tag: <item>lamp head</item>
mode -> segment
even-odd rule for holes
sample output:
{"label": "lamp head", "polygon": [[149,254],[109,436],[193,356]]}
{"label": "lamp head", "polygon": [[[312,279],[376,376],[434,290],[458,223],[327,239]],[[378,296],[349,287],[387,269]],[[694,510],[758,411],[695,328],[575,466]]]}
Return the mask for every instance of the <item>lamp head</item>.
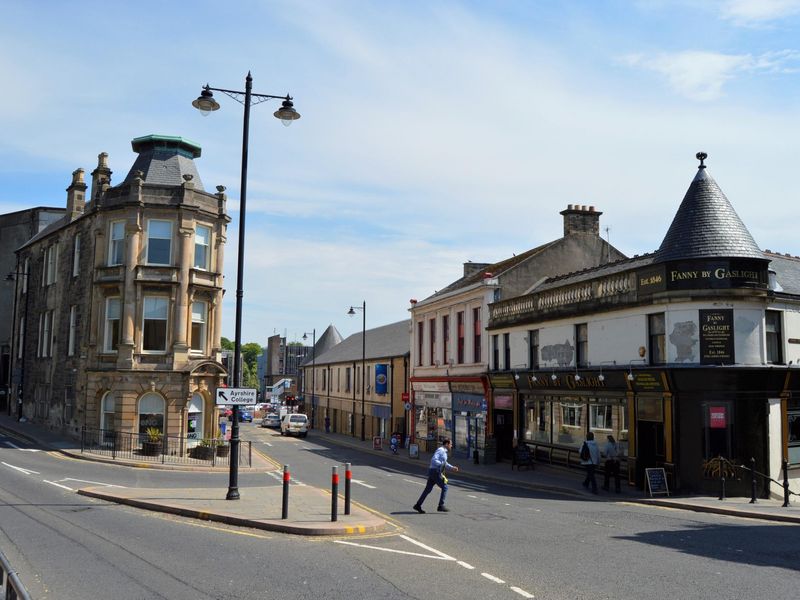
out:
{"label": "lamp head", "polygon": [[352,305],[347,313],[347,315],[352,316],[354,316],[356,313],[353,306]]}
{"label": "lamp head", "polygon": [[284,126],[289,126],[294,120],[298,120],[300,118],[300,114],[294,109],[293,104],[289,95],[288,94],[282,104],[281,108],[273,113],[276,118],[280,119]]}
{"label": "lamp head", "polygon": [[307,333],[304,333],[302,337],[303,340],[307,340]]}
{"label": "lamp head", "polygon": [[213,95],[207,84],[203,89],[200,96],[192,102],[193,106],[200,111],[203,116],[208,116],[210,113],[219,109],[220,105],[214,100]]}

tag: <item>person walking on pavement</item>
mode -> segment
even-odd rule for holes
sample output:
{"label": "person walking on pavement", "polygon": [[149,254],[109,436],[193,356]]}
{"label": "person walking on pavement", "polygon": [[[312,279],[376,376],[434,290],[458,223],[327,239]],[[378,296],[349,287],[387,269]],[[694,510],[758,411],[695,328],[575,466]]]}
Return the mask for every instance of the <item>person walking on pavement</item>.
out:
{"label": "person walking on pavement", "polygon": [[595,476],[595,471],[597,466],[600,462],[600,451],[595,441],[593,432],[588,432],[586,438],[581,448],[580,454],[581,464],[585,466],[586,470],[586,477],[582,484],[585,489],[591,485],[592,494],[597,494],[598,492]]}
{"label": "person walking on pavement", "polygon": [[448,453],[452,444],[450,439],[444,437],[441,447],[437,449],[431,459],[428,472],[428,477],[426,486],[413,508],[420,514],[426,513],[421,506],[436,484],[441,488],[441,493],[437,510],[441,512],[448,512],[449,510],[445,505],[446,497],[448,489],[447,480],[445,476],[445,470],[450,470],[454,472],[458,472],[459,468],[448,463]]}
{"label": "person walking on pavement", "polygon": [[609,479],[613,475],[615,483],[615,493],[621,493],[620,478],[620,472],[619,449],[613,435],[607,435],[607,442],[604,448],[605,459],[603,491],[609,491]]}

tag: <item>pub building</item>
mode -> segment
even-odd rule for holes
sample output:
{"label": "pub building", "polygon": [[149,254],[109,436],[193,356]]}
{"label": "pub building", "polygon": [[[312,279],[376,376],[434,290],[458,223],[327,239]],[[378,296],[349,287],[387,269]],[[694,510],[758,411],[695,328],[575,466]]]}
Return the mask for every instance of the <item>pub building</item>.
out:
{"label": "pub building", "polygon": [[[737,465],[754,463],[757,471],[780,481],[782,460],[788,459],[791,489],[800,489],[800,258],[761,250],[707,169],[705,153],[698,153],[699,168],[657,252],[545,280],[527,294],[490,304],[488,332],[493,339],[509,339],[510,352],[496,358],[488,373],[494,397],[512,395],[515,437],[535,449],[538,459],[578,463],[578,449],[590,430],[602,449],[609,434],[618,441],[629,484],[645,488],[645,468],[664,467],[671,491],[715,493],[718,489],[713,459],[721,456]],[[749,474],[729,482],[728,493],[749,494]],[[780,486],[760,480],[761,493],[781,494]]]}

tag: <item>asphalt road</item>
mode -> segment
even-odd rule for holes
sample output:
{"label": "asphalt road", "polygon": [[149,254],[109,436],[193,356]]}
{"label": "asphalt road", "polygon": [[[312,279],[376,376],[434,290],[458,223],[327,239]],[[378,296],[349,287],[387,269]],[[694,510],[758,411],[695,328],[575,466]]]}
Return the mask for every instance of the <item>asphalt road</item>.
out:
{"label": "asphalt road", "polygon": [[[328,488],[332,464],[353,463],[353,499],[389,517],[396,527],[385,535],[331,539],[308,538],[243,529],[148,512],[78,496],[73,490],[86,485],[201,487],[217,484],[224,495],[228,475],[136,469],[69,459],[53,453],[29,451],[21,442],[0,437],[0,546],[34,597],[69,600],[87,598],[141,599],[370,598],[666,598],[793,598],[800,582],[798,527],[537,492],[450,477],[449,513],[436,513],[437,489],[426,501],[427,514],[421,516],[410,509],[424,485],[426,465],[330,445],[312,432],[307,439],[283,438],[277,432],[244,424],[243,434],[279,464],[290,463],[294,483]],[[241,472],[240,491],[263,484],[267,475]]]}

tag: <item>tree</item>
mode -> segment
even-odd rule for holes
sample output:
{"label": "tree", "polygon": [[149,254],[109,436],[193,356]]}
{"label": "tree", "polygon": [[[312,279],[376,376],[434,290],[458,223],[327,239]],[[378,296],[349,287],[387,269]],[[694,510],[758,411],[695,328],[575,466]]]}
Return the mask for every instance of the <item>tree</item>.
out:
{"label": "tree", "polygon": [[242,371],[243,387],[252,388],[260,388],[257,373],[257,369],[253,367],[253,369],[247,362],[243,362]]}
{"label": "tree", "polygon": [[221,337],[221,346],[223,350],[229,350],[234,351],[235,347],[234,343],[232,341],[225,337]]}
{"label": "tree", "polygon": [[243,362],[247,363],[253,370],[257,362],[257,358],[262,352],[262,348],[259,343],[252,342],[241,345],[241,350]]}

